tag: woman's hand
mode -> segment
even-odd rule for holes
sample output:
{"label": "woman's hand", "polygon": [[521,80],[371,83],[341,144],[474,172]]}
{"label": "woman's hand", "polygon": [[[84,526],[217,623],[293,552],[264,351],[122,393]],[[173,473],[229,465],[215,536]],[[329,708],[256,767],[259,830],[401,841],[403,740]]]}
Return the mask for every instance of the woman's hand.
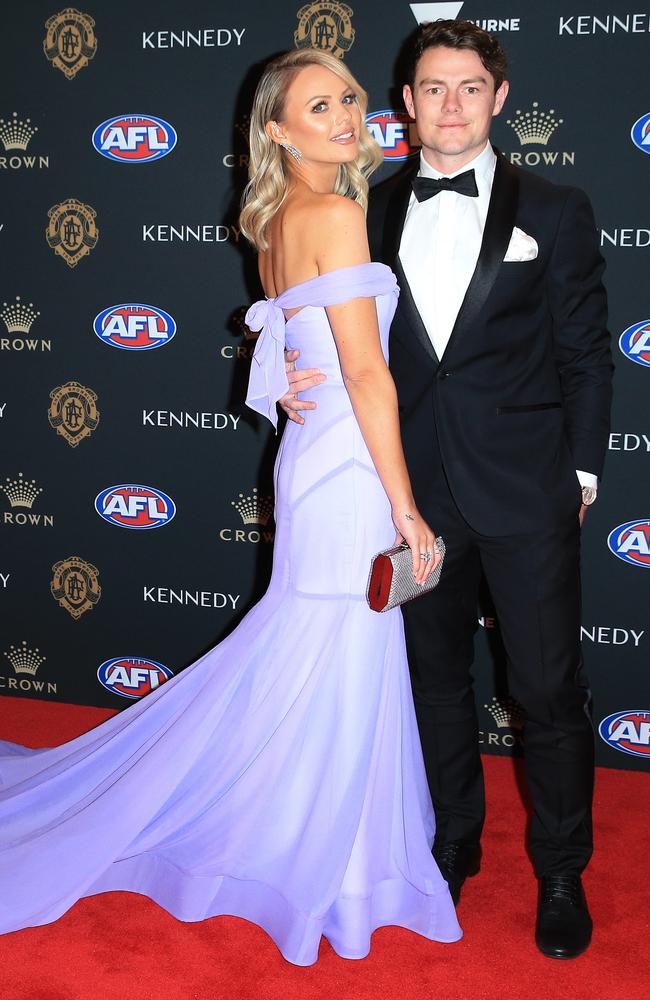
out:
{"label": "woman's hand", "polygon": [[441,558],[435,545],[435,535],[414,506],[409,509],[393,509],[392,516],[397,532],[396,544],[400,544],[405,541],[410,546],[412,557],[413,572],[416,582],[422,586],[439,563]]}

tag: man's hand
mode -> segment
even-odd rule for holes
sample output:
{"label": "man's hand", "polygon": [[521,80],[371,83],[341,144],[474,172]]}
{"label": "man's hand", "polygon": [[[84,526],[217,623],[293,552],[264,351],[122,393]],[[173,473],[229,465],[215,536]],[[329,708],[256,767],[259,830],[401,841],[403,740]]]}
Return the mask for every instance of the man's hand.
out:
{"label": "man's hand", "polygon": [[279,400],[279,404],[289,419],[299,424],[304,424],[304,419],[298,411],[315,409],[317,406],[316,402],[298,399],[298,394],[324,382],[327,377],[317,368],[297,370],[295,364],[300,355],[299,350],[285,351],[285,365],[289,387],[289,392]]}

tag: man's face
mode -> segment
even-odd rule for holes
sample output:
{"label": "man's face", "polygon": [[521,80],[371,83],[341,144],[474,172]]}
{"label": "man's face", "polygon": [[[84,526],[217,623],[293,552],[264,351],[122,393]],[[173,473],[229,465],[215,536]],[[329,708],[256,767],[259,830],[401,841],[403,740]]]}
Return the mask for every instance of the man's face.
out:
{"label": "man's face", "polygon": [[450,172],[460,168],[483,149],[488,138],[492,117],[500,112],[508,92],[508,84],[505,80],[495,93],[494,80],[474,51],[438,46],[425,50],[417,64],[414,86],[404,85],[403,95],[406,107],[410,115],[415,118],[425,157],[434,166]]}

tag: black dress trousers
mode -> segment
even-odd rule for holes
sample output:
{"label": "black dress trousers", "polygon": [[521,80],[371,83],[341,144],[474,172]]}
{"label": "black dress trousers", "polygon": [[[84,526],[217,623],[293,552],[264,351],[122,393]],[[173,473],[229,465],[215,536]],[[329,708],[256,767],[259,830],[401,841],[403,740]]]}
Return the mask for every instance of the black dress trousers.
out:
{"label": "black dress trousers", "polygon": [[508,684],[511,695],[522,705],[525,714],[524,737],[525,767],[534,810],[529,830],[531,851],[537,876],[582,872],[592,853],[591,805],[593,792],[594,736],[587,706],[589,696],[580,647],[579,487],[576,480],[576,505],[561,522],[542,523],[532,535],[481,536],[464,521],[440,475],[428,497],[417,497],[421,513],[445,540],[447,551],[441,582],[432,593],[403,605],[403,611],[413,691],[428,780],[436,815],[436,844],[457,841],[475,844],[480,838],[485,812],[484,787],[478,740],[478,723],[470,671],[473,659],[473,638],[478,626],[478,594],[482,572],[490,589],[507,656]]}

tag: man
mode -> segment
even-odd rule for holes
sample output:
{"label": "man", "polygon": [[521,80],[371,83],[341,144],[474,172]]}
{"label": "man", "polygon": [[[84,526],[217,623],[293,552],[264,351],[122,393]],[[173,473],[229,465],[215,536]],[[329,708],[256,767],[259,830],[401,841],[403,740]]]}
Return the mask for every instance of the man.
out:
{"label": "man", "polygon": [[[488,142],[491,120],[502,108],[508,92],[505,55],[496,39],[469,22],[447,20],[420,26],[413,37],[404,99],[423,143],[419,163],[373,190],[368,218],[372,257],[393,267],[402,290],[390,334],[390,362],[398,393],[404,447],[418,509],[446,542],[447,555],[439,588],[403,607],[415,703],[437,826],[434,854],[457,902],[465,878],[478,873],[485,806],[476,710],[470,675],[481,573],[487,578],[507,653],[509,689],[525,710],[525,765],[533,809],[529,844],[540,883],[536,943],[545,956],[571,959],[589,947],[592,925],[580,878],[592,852],[593,739],[580,646],[579,535],[587,506],[594,501],[607,443],[612,369],[600,256],[590,203],[580,190],[555,185],[510,165]],[[317,383],[310,373],[289,376],[295,393]],[[283,404],[289,413],[309,405],[286,397]]]}

